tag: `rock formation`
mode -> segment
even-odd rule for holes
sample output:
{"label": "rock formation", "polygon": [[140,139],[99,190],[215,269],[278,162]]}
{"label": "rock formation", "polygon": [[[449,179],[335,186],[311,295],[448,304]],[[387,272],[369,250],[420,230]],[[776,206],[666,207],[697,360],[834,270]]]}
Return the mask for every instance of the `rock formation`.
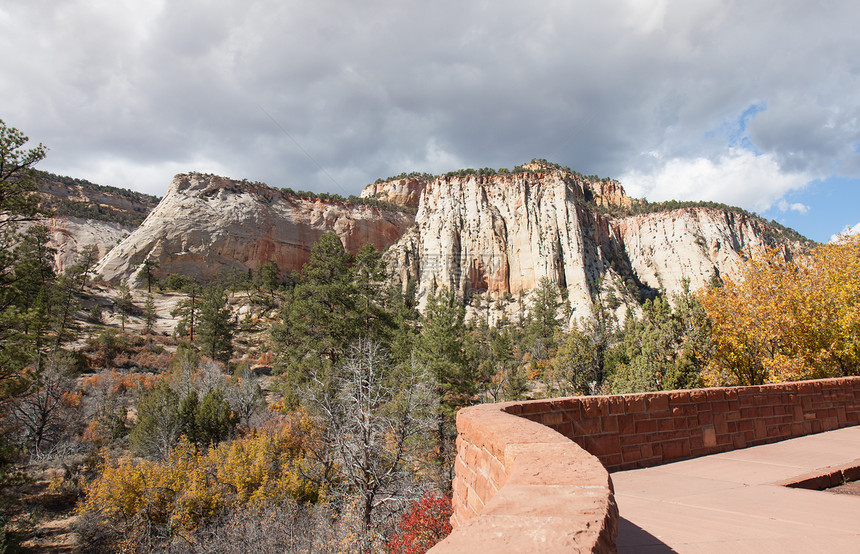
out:
{"label": "rock formation", "polygon": [[84,180],[60,176],[37,171],[39,203],[41,208],[55,215],[33,223],[47,227],[50,235],[49,246],[55,249],[54,268],[60,274],[76,263],[78,254],[84,246],[95,245],[101,258],[121,240],[133,232],[150,211],[157,205],[158,197],[114,187],[96,185]]}
{"label": "rock formation", "polygon": [[408,208],[417,208],[419,204],[421,196],[429,180],[423,177],[406,177],[402,178],[397,178],[386,181],[378,181],[366,187],[361,194],[361,198],[372,198]]}
{"label": "rock formation", "polygon": [[102,259],[96,271],[109,282],[133,278],[147,257],[159,263],[157,274],[179,273],[206,280],[213,278],[225,267],[244,271],[257,268],[269,260],[274,260],[283,273],[299,269],[309,258],[312,246],[324,232],[335,231],[349,251],[356,251],[368,241],[381,250],[396,241],[412,222],[412,215],[365,205],[317,198],[302,198],[261,184],[196,173],[176,175],[160,204],[134,232]]}
{"label": "rock formation", "polygon": [[54,257],[55,271],[62,273],[73,265],[77,260],[78,254],[84,246],[93,245],[97,246],[99,258],[103,257],[118,243],[132,232],[134,228],[111,222],[67,216],[57,216],[45,220],[39,223],[48,227],[50,238],[49,246],[57,250]]}
{"label": "rock formation", "polygon": [[774,239],[774,230],[756,216],[724,207],[690,207],[659,211],[652,205],[628,197],[617,181],[587,177],[539,160],[507,173],[464,171],[434,178],[422,175],[401,177],[367,186],[361,197],[401,205],[405,210],[388,209],[369,203],[301,197],[260,184],[195,173],[176,176],[162,201],[141,226],[103,258],[96,270],[110,282],[134,277],[147,257],[159,263],[157,274],[181,273],[208,280],[224,268],[255,269],[272,258],[284,272],[300,269],[309,258],[311,248],[323,232],[334,231],[351,252],[368,242],[386,251],[385,258],[395,280],[403,286],[414,282],[421,308],[431,292],[443,286],[486,310],[491,323],[503,314],[513,315],[521,311],[530,293],[544,276],[565,290],[575,318],[591,315],[595,298],[623,314],[624,309],[660,292],[673,296],[688,280],[693,290],[703,286],[715,276],[736,276],[746,256],[777,244],[789,255],[798,246],[786,237]]}
{"label": "rock formation", "polygon": [[[443,286],[466,298],[481,296],[490,301],[528,294],[544,276],[565,289],[575,318],[591,314],[593,299],[614,296],[620,303],[620,312],[626,305],[635,305],[637,297],[653,295],[660,291],[672,295],[681,291],[685,279],[694,289],[703,286],[715,275],[736,275],[746,255],[761,251],[768,245],[761,220],[745,213],[712,208],[689,208],[633,215],[636,201],[626,196],[619,182],[593,179],[550,165],[530,164],[522,172],[492,175],[452,175],[440,177],[426,184],[416,215],[416,225],[389,249],[385,257],[397,280],[404,284],[410,280],[416,284],[420,306],[429,293]],[[497,301],[490,315],[492,321],[499,314]]]}

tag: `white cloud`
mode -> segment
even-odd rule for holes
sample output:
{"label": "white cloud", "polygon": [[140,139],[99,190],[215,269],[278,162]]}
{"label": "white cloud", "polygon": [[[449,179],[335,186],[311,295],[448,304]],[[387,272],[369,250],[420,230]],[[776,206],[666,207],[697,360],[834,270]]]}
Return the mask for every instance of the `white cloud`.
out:
{"label": "white cloud", "polygon": [[849,235],[860,235],[860,223],[858,223],[852,227],[850,225],[845,227],[839,235],[833,235],[829,238],[831,243],[838,242],[842,236]]}
{"label": "white cloud", "polygon": [[777,202],[777,207],[781,212],[794,211],[800,214],[804,214],[808,213],[810,209],[809,206],[799,202],[791,203],[784,199],[782,199]]}
{"label": "white cloud", "polygon": [[[752,210],[763,211],[780,201],[786,193],[803,188],[811,179],[809,174],[784,172],[771,154],[757,155],[751,151],[736,147],[728,149],[726,153],[713,160],[705,158],[670,158],[649,172],[634,170],[621,176],[620,181],[630,196],[645,197],[652,201],[673,200],[710,200],[743,207]],[[785,207],[799,211],[806,208],[801,204],[790,205]]]}

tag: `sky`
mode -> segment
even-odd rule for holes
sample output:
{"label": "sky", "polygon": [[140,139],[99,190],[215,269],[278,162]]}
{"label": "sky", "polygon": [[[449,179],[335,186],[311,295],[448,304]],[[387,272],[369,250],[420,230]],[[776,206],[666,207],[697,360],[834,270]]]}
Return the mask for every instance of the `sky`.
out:
{"label": "sky", "polygon": [[5,0],[0,13],[0,119],[51,149],[39,169],[163,196],[174,174],[197,171],[298,189],[351,195],[378,178],[414,171],[438,174],[464,168],[509,167],[542,157],[583,173],[618,179],[631,196],[653,200],[711,200],[739,206],[789,226],[818,242],[860,224],[860,4],[851,0],[753,0],[455,1],[222,0],[216,3],[192,0]]}

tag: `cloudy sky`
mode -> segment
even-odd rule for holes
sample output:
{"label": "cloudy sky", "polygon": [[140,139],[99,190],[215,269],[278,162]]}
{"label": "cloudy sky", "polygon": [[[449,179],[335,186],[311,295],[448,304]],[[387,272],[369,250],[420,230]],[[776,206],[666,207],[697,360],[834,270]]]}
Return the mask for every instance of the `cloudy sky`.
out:
{"label": "cloudy sky", "polygon": [[0,118],[51,148],[42,170],[162,195],[176,172],[199,171],[265,182],[274,186],[353,194],[377,178],[412,171],[439,173],[467,167],[511,167],[539,156],[589,174],[619,178],[630,195],[655,200],[674,199],[717,200],[759,212],[822,242],[860,219],[860,5],[851,0],[734,0],[474,1],[412,1],[176,0],[6,0],[0,7]]}

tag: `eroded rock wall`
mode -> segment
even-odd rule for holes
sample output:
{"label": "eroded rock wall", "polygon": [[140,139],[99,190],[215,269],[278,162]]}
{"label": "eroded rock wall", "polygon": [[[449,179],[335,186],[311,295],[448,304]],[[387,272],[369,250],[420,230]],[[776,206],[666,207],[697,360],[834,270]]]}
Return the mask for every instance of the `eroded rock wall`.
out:
{"label": "eroded rock wall", "polygon": [[635,215],[617,215],[631,212],[635,201],[626,196],[620,184],[609,180],[591,180],[567,171],[536,169],[532,172],[489,176],[475,175],[440,177],[426,184],[418,207],[415,226],[387,251],[387,259],[396,279],[405,284],[409,279],[416,283],[420,307],[431,293],[443,286],[463,297],[483,296],[488,301],[482,303],[491,323],[503,313],[522,310],[523,306],[498,308],[497,298],[526,298],[544,276],[565,289],[575,318],[591,315],[594,298],[603,300],[610,293],[619,300],[622,317],[626,305],[636,306],[638,296],[665,293],[671,296],[680,292],[686,279],[694,290],[705,285],[715,276],[736,276],[748,256],[762,252],[767,246],[759,221],[747,215],[715,208],[689,208]]}
{"label": "eroded rock wall", "polygon": [[283,273],[300,269],[309,258],[311,248],[323,233],[330,231],[337,233],[347,249],[354,252],[368,241],[381,250],[396,241],[412,222],[412,215],[363,205],[353,205],[331,200],[301,198],[263,185],[196,173],[176,175],[166,195],[141,226],[102,259],[97,270],[107,281],[116,281],[134,277],[143,261],[149,257],[158,262],[158,274],[180,273],[209,280],[225,268],[256,269],[269,260],[275,260]]}

